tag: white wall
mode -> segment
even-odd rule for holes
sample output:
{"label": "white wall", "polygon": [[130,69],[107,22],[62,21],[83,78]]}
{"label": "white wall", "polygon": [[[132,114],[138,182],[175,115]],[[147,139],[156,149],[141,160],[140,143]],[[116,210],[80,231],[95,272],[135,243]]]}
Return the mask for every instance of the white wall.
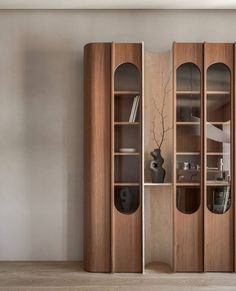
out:
{"label": "white wall", "polygon": [[232,11],[37,11],[0,11],[0,18],[0,260],[73,260],[82,259],[83,210],[83,184],[82,180],[83,140],[82,132],[83,126],[82,75],[83,47],[87,42],[100,41],[144,41],[147,49],[153,51],[165,51],[170,49],[173,41],[188,41],[235,42],[236,12]]}

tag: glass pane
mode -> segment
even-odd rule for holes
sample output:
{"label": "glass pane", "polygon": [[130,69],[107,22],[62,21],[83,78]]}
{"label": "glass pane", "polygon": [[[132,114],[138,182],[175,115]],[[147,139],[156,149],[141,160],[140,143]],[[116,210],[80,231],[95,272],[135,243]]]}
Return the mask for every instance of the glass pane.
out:
{"label": "glass pane", "polygon": [[139,206],[139,187],[115,187],[115,206],[118,211],[125,214],[130,214],[136,211]]}
{"label": "glass pane", "polygon": [[115,91],[130,91],[134,90],[139,91],[140,89],[140,75],[139,71],[136,66],[130,63],[124,63],[117,67],[116,71],[115,72]]}
{"label": "glass pane", "polygon": [[214,213],[218,214],[222,214],[226,212],[230,207],[231,203],[231,199],[230,186],[222,186],[218,187],[208,186],[207,189],[207,205],[209,210]]}
{"label": "glass pane", "polygon": [[198,187],[177,187],[177,191],[176,200],[177,209],[183,213],[187,214],[191,214],[197,211],[200,205],[200,188]]}
{"label": "glass pane", "polygon": [[178,68],[176,74],[177,74],[176,111],[176,172],[177,194],[177,208],[182,212],[188,214],[195,212],[200,205],[200,187],[201,171],[200,164],[201,158],[200,154],[201,146],[200,130],[201,116],[201,95],[200,72],[197,66],[192,63],[185,63]]}
{"label": "glass pane", "polygon": [[207,127],[206,125],[207,131],[207,203],[208,209],[214,213],[225,213],[230,206],[230,188],[231,166],[230,143],[231,139],[230,135],[231,125],[231,95],[230,72],[227,66],[221,63],[217,63],[210,66],[207,71]]}

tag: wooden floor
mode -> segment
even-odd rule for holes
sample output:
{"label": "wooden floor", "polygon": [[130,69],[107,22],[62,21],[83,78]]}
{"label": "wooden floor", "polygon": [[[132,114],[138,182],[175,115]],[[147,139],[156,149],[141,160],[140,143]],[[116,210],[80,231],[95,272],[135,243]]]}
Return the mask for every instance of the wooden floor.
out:
{"label": "wooden floor", "polygon": [[0,262],[0,290],[8,291],[10,290],[25,291],[30,290],[34,291],[51,290],[65,290],[72,291],[81,290],[86,291],[91,290],[102,291],[106,291],[110,290],[115,291],[137,291],[142,290],[149,291],[153,290],[168,291],[172,290],[177,291],[184,291],[207,290],[211,291],[228,290],[236,291],[236,274],[222,273],[190,274],[192,273],[173,274],[162,270],[158,273],[151,269],[146,274],[98,274],[88,273],[83,271],[81,263],[69,262]]}

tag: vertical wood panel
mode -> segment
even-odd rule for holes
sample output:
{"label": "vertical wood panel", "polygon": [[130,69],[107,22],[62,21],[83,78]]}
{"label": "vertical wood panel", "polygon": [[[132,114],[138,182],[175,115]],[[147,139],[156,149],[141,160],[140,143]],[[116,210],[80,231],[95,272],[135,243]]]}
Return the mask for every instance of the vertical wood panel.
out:
{"label": "vertical wood panel", "polygon": [[107,43],[86,44],[84,51],[84,183],[85,211],[84,234],[84,266],[87,271],[98,272],[111,272],[110,261],[110,255],[111,251],[110,246],[110,183],[110,126],[111,122],[110,103],[110,95],[111,91],[110,87],[111,65],[111,45]]}
{"label": "vertical wood panel", "polygon": [[[234,179],[232,179],[231,192],[231,208],[224,214],[215,214],[208,210],[206,203],[204,211],[205,215],[204,225],[205,233],[205,271],[215,271],[226,272],[233,271],[233,260],[234,249],[233,245],[234,237],[234,222],[233,218],[234,214]],[[209,66],[215,63],[223,63],[229,67],[231,74],[231,107],[234,103],[233,98],[233,87],[234,89],[233,77],[234,73],[233,68],[233,57],[234,53],[233,48],[233,44],[213,43],[205,43],[204,48],[204,57],[205,83],[207,80],[207,70]],[[234,143],[233,140],[234,132],[232,128],[234,128],[233,116],[231,114],[231,155],[234,157],[233,148]],[[231,158],[231,177],[234,177],[234,171],[232,164],[234,160]],[[206,99],[206,91],[207,89],[205,84],[205,99]],[[207,193],[205,189],[205,202]]]}
{"label": "vertical wood panel", "polygon": [[[142,175],[140,175],[139,199],[140,203],[139,207],[133,214],[121,214],[116,208],[114,204],[114,199],[113,197],[112,216],[112,260],[113,272],[142,272],[142,198]],[[140,88],[141,90],[142,72],[142,44],[140,43],[133,44],[115,43],[114,46],[114,52],[112,73],[114,78],[115,69],[120,65],[124,63],[130,63],[135,65],[138,69],[140,73]],[[140,148],[141,150],[142,138],[142,133],[140,129]],[[142,107],[142,97],[139,106]],[[141,172],[141,160],[140,162],[140,174]],[[142,117],[139,123],[142,124]],[[113,97],[114,95],[114,89],[113,91]],[[114,196],[114,189],[113,192]]]}
{"label": "vertical wood panel", "polygon": [[[233,188],[235,192],[236,186],[236,168],[235,164],[236,154],[236,132],[235,134],[236,128],[236,79],[236,43],[234,43],[234,69],[233,88],[233,107],[232,105],[233,114],[232,119],[233,117],[233,128],[232,126],[233,134],[233,162],[234,160],[233,168],[234,172],[232,176],[233,178],[234,188]],[[234,264],[234,272],[236,272],[236,220],[235,222],[236,216],[236,200],[234,195],[234,209],[233,213],[234,229],[234,250],[233,254]]]}
{"label": "vertical wood panel", "polygon": [[[184,214],[177,209],[176,204],[176,111],[176,71],[179,66],[185,63],[194,63],[199,68],[201,76],[201,102],[203,94],[202,84],[203,62],[203,45],[199,43],[173,43],[173,68],[174,78],[173,82],[174,92],[174,165],[174,198],[173,202],[174,210],[174,263],[173,261],[174,271],[185,272],[194,272],[203,271],[203,187],[201,182],[201,203],[199,208],[194,214]],[[203,168],[203,155],[201,155],[201,168]],[[203,140],[201,137],[201,153],[203,148]]]}

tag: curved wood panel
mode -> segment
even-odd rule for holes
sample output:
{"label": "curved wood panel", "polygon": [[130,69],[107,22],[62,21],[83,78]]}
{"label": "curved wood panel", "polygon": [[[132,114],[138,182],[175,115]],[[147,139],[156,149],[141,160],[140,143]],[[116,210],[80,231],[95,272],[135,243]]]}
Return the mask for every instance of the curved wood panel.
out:
{"label": "curved wood panel", "polygon": [[207,70],[209,66],[215,63],[223,63],[227,65],[230,69],[232,73],[233,69],[233,59],[234,53],[233,48],[233,44],[227,43],[205,43],[204,46],[204,65],[205,71]]}
{"label": "curved wood panel", "polygon": [[[111,163],[112,171],[112,185],[113,183],[111,204],[112,214],[112,263],[112,272],[142,272],[142,198],[142,189],[141,185],[142,177],[141,164],[142,166],[141,156],[137,156],[138,162],[138,166],[136,162],[129,164],[129,171],[126,171],[126,177],[127,181],[123,181],[128,185],[130,181],[133,182],[132,174],[132,170],[139,170],[139,175],[136,175],[138,190],[140,204],[138,210],[131,214],[124,214],[119,212],[115,207],[114,198],[115,188],[118,182],[123,182],[121,181],[115,181],[117,175],[114,174],[118,171],[114,162]],[[142,106],[142,86],[141,82],[142,62],[142,43],[113,43],[112,46],[112,88],[112,124],[116,121],[117,116],[114,115],[117,104],[114,99],[118,97],[113,90],[120,90],[114,79],[115,73],[118,66],[129,63],[135,65],[137,68],[139,76],[138,85],[135,89],[135,95],[140,95],[139,110],[138,118],[139,122],[137,129],[132,127],[130,130],[135,131],[135,140],[138,148],[142,153],[142,130],[141,126],[142,122],[142,114],[141,110]],[[112,137],[111,141],[115,149],[119,142],[119,138],[114,132],[120,130],[124,130],[113,127],[112,130]],[[132,141],[132,134],[123,139],[120,139],[121,142],[125,140],[128,142]],[[134,90],[133,86],[130,88],[120,87],[122,91]],[[114,158],[114,153],[112,153],[112,158]],[[129,110],[131,110],[132,102]],[[126,117],[127,120],[130,113]],[[124,159],[120,157],[119,160]]]}
{"label": "curved wood panel", "polygon": [[115,255],[114,260],[114,272],[141,272],[142,266],[142,256],[141,241],[142,243],[141,234],[141,228],[142,230],[141,221],[141,207],[139,207],[135,213],[129,214],[121,214],[118,210],[114,209],[114,232],[113,239],[114,237],[113,250]]}
{"label": "curved wood panel", "polygon": [[[177,104],[176,97],[177,85],[176,80],[177,76],[176,69],[185,63],[192,63],[196,65],[200,71],[201,74],[200,79],[200,94],[201,106],[200,110],[201,114],[201,138],[200,143],[201,153],[203,153],[203,121],[203,75],[203,44],[199,43],[173,43],[173,72],[174,76],[173,80],[174,104],[174,158],[174,171],[173,175],[174,187],[173,203],[174,213],[174,233],[173,250],[174,248],[173,267],[174,271],[181,272],[198,272],[203,271],[203,203],[204,181],[203,170],[201,173],[201,187],[200,185],[201,192],[200,197],[201,203],[199,209],[194,214],[184,214],[179,211],[176,206],[176,171],[177,131],[176,121],[177,119],[176,108]],[[204,169],[204,161],[203,154],[201,154],[201,168]]]}
{"label": "curved wood panel", "polygon": [[203,44],[201,43],[175,43],[173,44],[174,58],[174,66],[175,70],[181,65],[184,63],[188,62],[193,63],[198,66],[199,69],[202,70],[203,64]]}
{"label": "curved wood panel", "polygon": [[111,73],[111,44],[107,43],[86,44],[84,51],[84,151],[84,194],[85,199],[84,248],[84,266],[87,271],[96,272],[111,272],[111,260],[110,256],[111,250],[110,233],[110,190],[111,184],[110,177],[111,173],[110,166],[110,151],[111,135],[110,105],[111,99],[110,95]]}
{"label": "curved wood panel", "polygon": [[233,204],[231,207],[225,214],[215,214],[206,209],[205,214],[205,271],[216,272],[233,272]]}
{"label": "curved wood panel", "polygon": [[113,68],[115,71],[115,68],[124,63],[131,63],[135,65],[139,70],[141,73],[142,67],[142,44],[140,43],[115,43],[114,46],[115,51],[114,68]]}
{"label": "curved wood panel", "polygon": [[175,215],[176,223],[175,230],[176,234],[175,238],[176,242],[176,271],[181,272],[201,272],[203,269],[203,241],[202,218],[202,206],[198,211],[193,214],[184,214],[177,210]]}
{"label": "curved wood panel", "polygon": [[[209,211],[206,204],[207,199],[205,190],[205,199],[204,214],[205,218],[204,222],[205,252],[205,271],[214,271],[229,272],[234,270],[234,256],[233,258],[234,248],[233,244],[234,242],[234,198],[235,182],[232,178],[231,203],[231,208],[224,214],[215,214]],[[233,147],[234,143],[233,140],[235,135],[234,130],[234,121],[233,117],[235,114],[233,107],[235,103],[233,93],[234,81],[234,74],[233,70],[234,66],[234,49],[233,44],[227,43],[204,43],[204,60],[205,82],[204,88],[205,94],[204,98],[207,100],[207,70],[212,64],[219,63],[225,64],[229,69],[231,73],[231,123],[232,121],[231,130],[231,157],[234,157],[234,152]],[[235,160],[231,158],[231,176],[234,177],[234,169],[233,162]]]}

